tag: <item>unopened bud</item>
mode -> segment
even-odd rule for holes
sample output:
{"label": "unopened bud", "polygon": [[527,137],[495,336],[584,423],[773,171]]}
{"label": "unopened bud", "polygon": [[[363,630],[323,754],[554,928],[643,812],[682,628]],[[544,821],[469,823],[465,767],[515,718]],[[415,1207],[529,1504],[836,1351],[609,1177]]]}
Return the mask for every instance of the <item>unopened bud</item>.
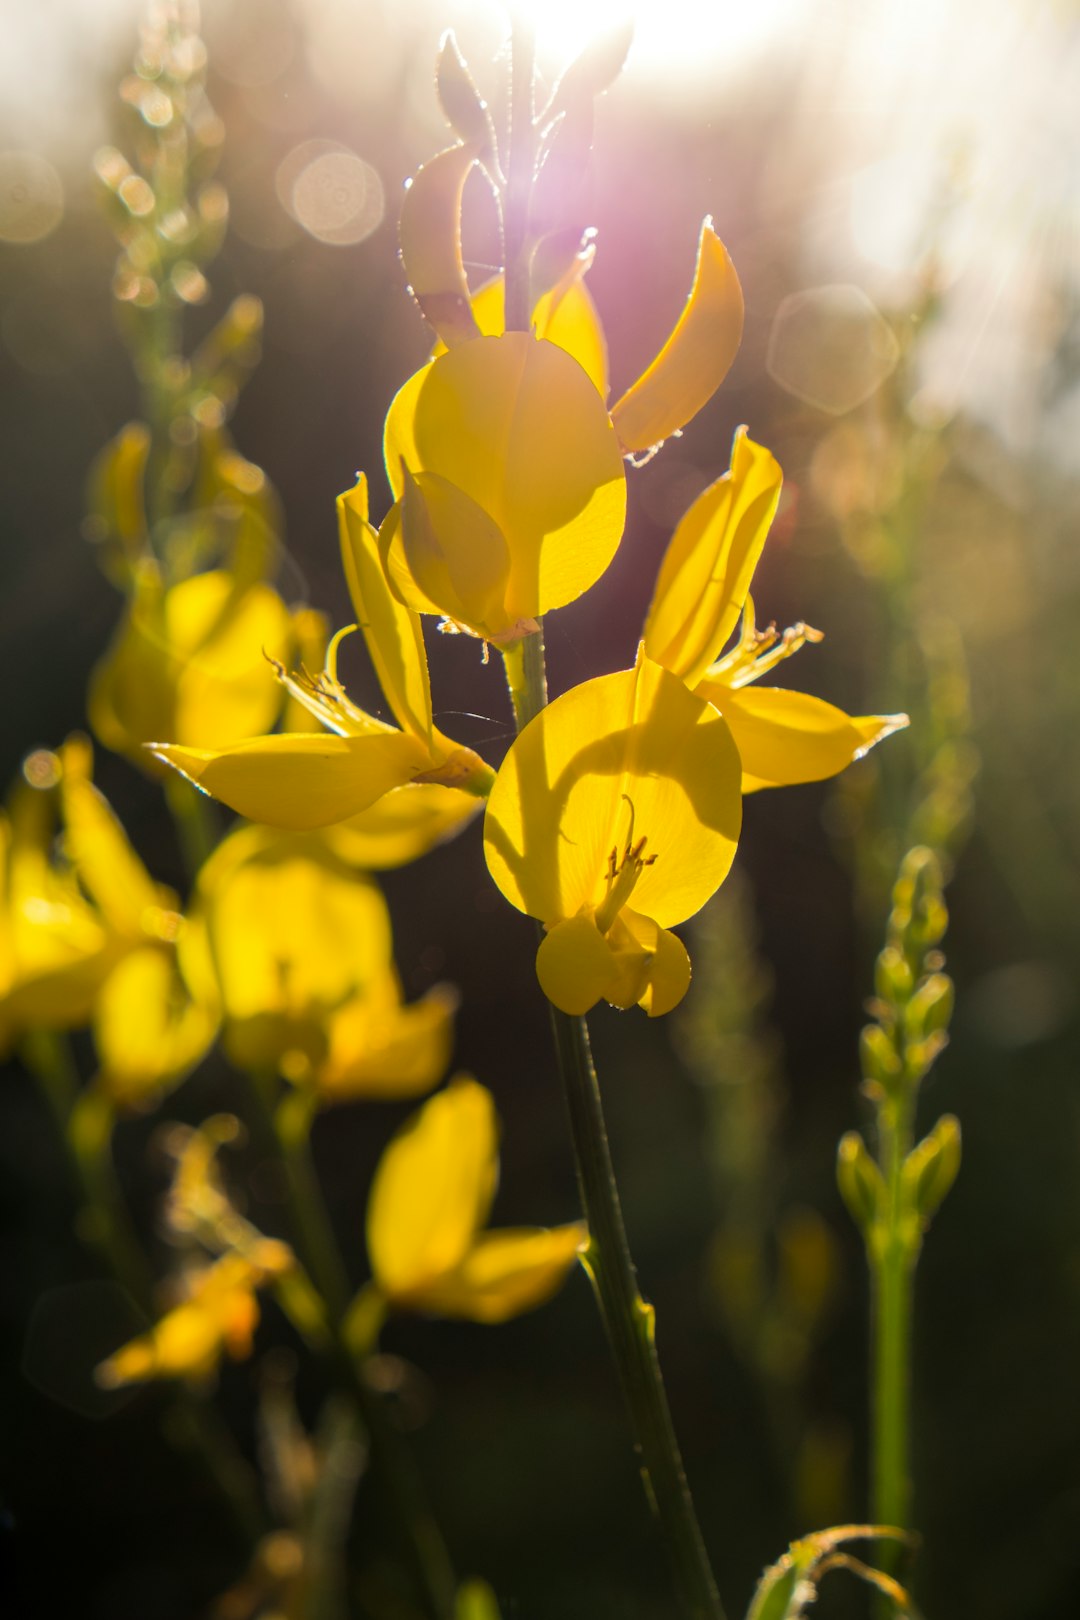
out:
{"label": "unopened bud", "polygon": [[872,1024],[865,1027],[860,1038],[860,1052],[863,1076],[866,1081],[880,1085],[887,1091],[892,1089],[901,1076],[902,1066],[893,1042],[880,1025]]}
{"label": "unopened bud", "polygon": [[839,1143],[837,1162],[837,1179],[840,1192],[855,1223],[864,1234],[868,1234],[884,1206],[887,1194],[883,1177],[859,1133],[852,1131],[845,1134]]}
{"label": "unopened bud", "polygon": [[908,1155],[903,1168],[903,1187],[906,1201],[918,1216],[922,1225],[927,1225],[940,1206],[955,1181],[961,1163],[961,1132],[958,1120],[951,1114],[941,1118],[930,1133]]}
{"label": "unopened bud", "polygon": [[940,972],[932,974],[919,985],[905,1008],[904,1015],[905,1030],[909,1040],[919,1041],[947,1030],[954,1006],[954,990],[952,980],[946,975]]}

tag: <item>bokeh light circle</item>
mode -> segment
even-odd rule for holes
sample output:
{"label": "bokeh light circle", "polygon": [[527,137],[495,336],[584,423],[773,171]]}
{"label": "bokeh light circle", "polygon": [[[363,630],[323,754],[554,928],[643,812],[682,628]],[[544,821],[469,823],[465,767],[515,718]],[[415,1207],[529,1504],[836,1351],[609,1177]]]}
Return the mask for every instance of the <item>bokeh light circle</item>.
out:
{"label": "bokeh light circle", "polygon": [[379,174],[370,164],[349,149],[329,141],[307,141],[292,150],[279,167],[276,178],[278,197],[290,215],[313,237],[328,245],[355,245],[376,231],[385,216],[385,193]]}
{"label": "bokeh light circle", "polygon": [[0,240],[20,244],[30,244],[46,238],[60,222],[64,208],[63,188],[59,174],[53,164],[39,154],[30,151],[9,150],[0,153]]}

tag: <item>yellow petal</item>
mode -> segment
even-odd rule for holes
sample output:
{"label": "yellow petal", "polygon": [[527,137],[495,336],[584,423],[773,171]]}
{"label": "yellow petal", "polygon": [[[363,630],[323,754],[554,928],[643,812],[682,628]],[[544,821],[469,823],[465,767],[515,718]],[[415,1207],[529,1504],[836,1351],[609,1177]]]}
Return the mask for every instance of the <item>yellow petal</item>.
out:
{"label": "yellow petal", "polygon": [[87,739],[72,736],[61,749],[61,788],[66,848],[82,882],[109,924],[118,931],[137,937],[162,908],[162,894],[137,855],[111,807],[91,781],[92,755]]}
{"label": "yellow petal", "polygon": [[808,694],[777,688],[749,687],[734,689],[707,680],[699,685],[696,692],[714,702],[728,721],[742,760],[744,793],[766,787],[818,781],[839,773],[878,741],[907,724],[907,716],[878,716],[853,719],[835,706]]}
{"label": "yellow petal", "polygon": [[369,870],[386,870],[411,862],[444,840],[456,835],[482,808],[482,800],[470,793],[432,783],[417,783],[393,790],[366,810],[332,827],[326,834],[343,858],[356,866]]}
{"label": "yellow petal", "polygon": [[735,629],[778,502],[782,479],[781,470],[769,451],[751,441],[742,427],[735,435],[730,471],[703,492],[680,520],[664,557],[643,632],[647,655],[694,687]]}
{"label": "yellow petal", "polygon": [[[608,362],[606,341],[596,307],[582,280],[591,263],[592,253],[577,258],[567,276],[537,300],[533,311],[532,324],[537,336],[555,344],[573,357],[590,378],[602,398],[606,398],[608,387]],[[498,336],[505,332],[504,281],[501,275],[485,283],[472,297],[473,314],[480,331],[484,336]],[[446,345],[436,344],[434,358],[446,352]]]}
{"label": "yellow petal", "polygon": [[448,617],[490,639],[499,639],[514,622],[507,615],[504,604],[510,573],[510,557],[506,542],[498,526],[481,506],[449,480],[438,475],[420,472],[415,478],[403,468],[404,491],[401,503],[401,538],[407,569],[422,592]]}
{"label": "yellow petal", "polygon": [[508,618],[526,620],[573,600],[600,577],[618,546],[625,515],[625,477],[617,444],[600,397],[580,366],[556,345],[516,332],[464,344],[438,358],[403,386],[388,412],[385,443],[388,475],[396,498],[403,492],[402,459],[413,473],[430,472],[448,479],[486,511],[506,539],[512,566],[505,604]]}
{"label": "yellow petal", "polygon": [[154,753],[201,788],[251,820],[294,830],[308,830],[332,824],[366,809],[385,793],[404,784],[431,764],[425,748],[417,738],[403,732],[387,731],[357,737],[296,733],[256,738],[219,751],[164,745],[154,746]]}
{"label": "yellow petal", "polygon": [[460,1265],[489,1212],[497,1179],[497,1128],[492,1096],[474,1080],[460,1076],[409,1120],[383,1154],[372,1184],[367,1216],[367,1245],[376,1285],[390,1301],[403,1304]]}
{"label": "yellow petal", "polygon": [[199,1061],[211,1044],[217,1026],[212,1007],[193,1001],[182,982],[169,952],[160,947],[148,946],[129,953],[113,970],[102,989],[94,1011],[94,1039],[101,1067],[100,1084],[116,1102],[133,1105],[154,1101],[161,1090],[174,1084]]}
{"label": "yellow petal", "polygon": [[377,885],[348,866],[318,835],[282,834],[261,827],[240,829],[223,842],[199,875],[197,917],[207,929],[227,1022],[226,1045],[235,1062],[248,1069],[272,1067],[298,1053],[310,1064],[322,1061],[327,1045],[326,1018],[350,999],[362,994],[390,970],[392,944],[388,911]]}
{"label": "yellow petal", "polygon": [[740,765],[729,731],[712,708],[661,667],[644,658],[634,669],[588,681],[559,697],[526,727],[509,751],[491,790],[485,824],[485,850],[491,875],[511,904],[550,923],[604,902],[612,850],[620,860],[633,828],[633,839],[647,838],[646,855],[657,857],[642,872],[633,893],[633,907],[666,928],[697,911],[728,873],[741,825]]}
{"label": "yellow petal", "polygon": [[459,998],[447,988],[436,988],[417,1003],[402,1007],[395,983],[394,996],[389,1006],[370,992],[353,999],[331,1016],[328,1028],[329,1047],[325,1061],[318,1066],[313,1080],[323,1104],[358,1098],[388,1099],[417,1097],[431,1090],[445,1074],[450,1058],[453,1039],[453,1019]]}
{"label": "yellow petal", "polygon": [[554,1229],[505,1229],[481,1234],[458,1269],[452,1274],[430,1286],[416,1302],[415,1308],[437,1315],[464,1318],[487,1324],[499,1323],[533,1309],[549,1300],[563,1283],[589,1236],[585,1224],[578,1223]]}
{"label": "yellow petal", "polygon": [[677,1006],[687,992],[691,979],[691,965],[689,956],[681,940],[668,930],[659,928],[648,918],[642,918],[627,907],[619,918],[639,940],[648,946],[650,957],[646,986],[638,1001],[650,1017],[662,1016]]}
{"label": "yellow petal", "polygon": [[166,1315],[151,1332],[130,1342],[97,1367],[94,1377],[101,1387],[111,1390],[129,1383],[176,1377],[206,1378],[216,1368],[223,1350],[223,1336],[220,1322],[214,1314],[193,1303],[187,1303]]}
{"label": "yellow petal", "polygon": [[617,402],[610,413],[622,446],[629,451],[647,451],[684,426],[707,402],[728,373],[741,341],[744,309],[741,289],[731,260],[707,218],[702,227],[694,282],[688,301],[672,333],[648,368]]}
{"label": "yellow petal", "polygon": [[600,933],[591,912],[583,912],[557,924],[546,934],[539,947],[536,960],[537,975],[542,990],[549,1000],[562,1011],[575,1016],[586,1014],[606,993],[617,977],[618,967],[608,942]]}
{"label": "yellow petal", "polygon": [[422,313],[446,344],[458,343],[480,335],[471,311],[469,291],[461,253],[460,226],[462,192],[479,151],[479,143],[450,147],[427,162],[414,175],[404,195],[400,223],[401,254],[406,276]]}
{"label": "yellow petal", "polygon": [[368,520],[367,478],[361,474],[355,487],[337,498],[341,550],[346,578],[355,611],[384,694],[400,726],[431,743],[432,717],[428,664],[419,617],[397,600],[389,588],[379,555],[378,535]]}

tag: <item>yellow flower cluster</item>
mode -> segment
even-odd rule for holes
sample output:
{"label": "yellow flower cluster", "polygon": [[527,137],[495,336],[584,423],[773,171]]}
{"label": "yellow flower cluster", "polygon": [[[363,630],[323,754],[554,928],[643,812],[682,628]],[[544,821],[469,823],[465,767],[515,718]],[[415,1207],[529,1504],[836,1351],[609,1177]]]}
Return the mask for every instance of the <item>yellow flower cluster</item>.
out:
{"label": "yellow flower cluster", "polygon": [[[338,501],[343,561],[356,615],[394,720],[390,725],[352,705],[336,677],[336,637],[322,675],[281,675],[290,691],[327,729],[321,733],[288,732],[216,747],[164,742],[153,751],[200,786],[250,818],[303,832],[392,806],[400,827],[418,811],[415,853],[466,819],[486,796],[485,848],[491,873],[507,899],[546,928],[536,965],[546,995],[566,1012],[584,1013],[599,999],[660,1014],[677,1004],[690,982],[690,961],[671,928],[697,911],[726,877],[739,837],[743,792],[831,776],[905,721],[903,716],[850,717],[819,698],[753,683],[818,632],[757,630],[749,586],[780,499],[781,473],[771,454],[739,430],[730,467],[683,515],[668,546],[633,668],[576,686],[531,720],[495,775],[482,759],[435,728],[421,615],[516,657],[544,614],[577,598],[599,579],[617,550],[625,520],[625,457],[652,451],[705,405],[733,362],[743,327],[742,293],[726,250],[706,220],[689,301],[656,359],[609,410],[605,337],[584,280],[595,249],[534,257],[531,330],[504,331],[505,287],[501,277],[471,294],[460,249],[460,194],[477,152],[463,142],[424,165],[407,191],[401,227],[403,260],[415,295],[440,340],[430,361],[401,387],[387,414],[383,447],[394,502],[378,529],[370,521],[365,477]],[[445,817],[431,834],[425,793],[441,792]]]}

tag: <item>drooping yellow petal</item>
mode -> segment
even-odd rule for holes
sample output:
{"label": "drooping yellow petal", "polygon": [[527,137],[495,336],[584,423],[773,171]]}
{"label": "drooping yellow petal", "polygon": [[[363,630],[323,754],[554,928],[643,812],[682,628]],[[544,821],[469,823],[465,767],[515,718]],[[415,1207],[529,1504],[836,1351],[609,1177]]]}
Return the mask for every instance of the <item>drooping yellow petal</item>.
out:
{"label": "drooping yellow petal", "polygon": [[733,858],[741,821],[739,758],[726,724],[716,725],[717,713],[660,666],[643,657],[634,669],[588,681],[557,698],[525,728],[508,753],[490,795],[485,825],[485,850],[490,872],[507,899],[520,909],[549,923],[574,916],[584,907],[599,907],[608,895],[612,851],[618,861],[629,842],[647,838],[646,856],[656,859],[644,866],[633,892],[633,907],[666,927],[693,914],[724,880]]}
{"label": "drooping yellow petal", "polygon": [[817,781],[835,775],[885,737],[907,725],[906,715],[852,718],[830,703],[805,693],[778,688],[744,687],[735,690],[718,682],[704,681],[696,692],[716,704],[729,723],[742,760],[744,793],[767,787]]}
{"label": "drooping yellow petal", "polygon": [[360,473],[356,486],[338,497],[337,504],[342,561],[353,605],[383,692],[401,728],[431,742],[432,716],[429,674],[421,624],[417,614],[398,601],[389,588],[379,555],[378,535],[369,521],[367,479]]}
{"label": "drooping yellow petal", "polygon": [[358,737],[291,733],[258,738],[217,751],[166,745],[155,746],[153,752],[204,790],[249,819],[292,830],[308,830],[326,826],[363,811],[384,794],[408,782],[432,764],[422,741],[407,733],[387,730]]}
{"label": "drooping yellow petal", "polygon": [[499,1323],[544,1304],[561,1286],[588,1239],[587,1229],[581,1222],[553,1229],[504,1229],[480,1234],[457,1270],[429,1286],[416,1302],[416,1308],[435,1315],[464,1318],[486,1324]]}
{"label": "drooping yellow petal", "polygon": [[385,998],[371,990],[345,1004],[329,1019],[327,1058],[315,1069],[314,1082],[321,1101],[326,1104],[358,1098],[383,1099],[410,1098],[429,1092],[447,1071],[453,1040],[453,1019],[458,999],[451,990],[438,987],[418,1002],[403,1007],[393,974],[386,974],[394,993]]}
{"label": "drooping yellow petal", "polygon": [[205,1053],[213,1039],[218,1019],[212,1006],[194,1000],[182,982],[170,952],[150,944],[126,955],[109,976],[94,1007],[94,1038],[101,1069],[99,1083],[113,1100],[125,1105],[146,1106],[185,1075]]}
{"label": "drooping yellow petal", "polygon": [[604,996],[618,977],[618,966],[608,942],[598,929],[592,911],[586,911],[558,923],[544,936],[537,953],[536,968],[540,987],[549,1000],[562,1011],[575,1016],[584,1015]]}
{"label": "drooping yellow petal", "polygon": [[683,427],[706,404],[726,376],[741,342],[744,308],[740,284],[727,252],[707,218],[701,232],[695,278],[689,299],[666,343],[651,364],[612,408],[611,416],[622,445],[628,451],[647,451]]}
{"label": "drooping yellow petal", "polygon": [[691,979],[691,965],[689,956],[681,940],[668,930],[660,928],[649,918],[642,917],[627,906],[620,914],[620,920],[650,953],[646,985],[638,1001],[650,1017],[662,1016],[679,1004],[689,987]]}
{"label": "drooping yellow petal", "polygon": [[405,1304],[460,1265],[490,1210],[497,1178],[497,1127],[491,1095],[474,1080],[460,1076],[411,1118],[386,1149],[374,1176],[367,1212],[367,1246],[376,1285],[389,1301]]}
{"label": "drooping yellow petal", "polygon": [[412,178],[403,198],[400,226],[401,257],[410,288],[422,312],[442,341],[450,346],[480,335],[473,316],[461,251],[460,223],[463,188],[480,150],[479,142],[447,148],[423,165]]}
{"label": "drooping yellow petal", "polygon": [[111,927],[136,938],[144,931],[155,933],[154,916],[162,912],[164,895],[151,878],[107,801],[91,781],[92,753],[88,739],[77,736],[69,738],[60,751],[62,800],[65,846],[83,884]]}
{"label": "drooping yellow petal", "polygon": [[600,396],[579,365],[554,344],[517,332],[463,344],[437,359],[403,386],[388,412],[385,444],[388,475],[396,498],[403,494],[402,460],[414,474],[424,471],[445,477],[485,510],[504,536],[510,552],[511,570],[505,603],[508,618],[526,620],[575,599],[601,576],[618,546],[625,515],[625,479],[619,449]]}
{"label": "drooping yellow petal", "polygon": [[411,862],[441,842],[455,835],[483,808],[483,799],[460,790],[431,783],[416,783],[393,790],[363,812],[328,829],[327,834],[343,858],[358,867],[373,871],[386,870]]}
{"label": "drooping yellow petal", "polygon": [[401,538],[407,570],[427,599],[437,604],[443,614],[493,640],[499,640],[513,623],[504,606],[510,575],[510,557],[507,543],[497,524],[478,503],[448,479],[435,474],[421,472],[415,477],[403,468],[404,491],[401,502]]}
{"label": "drooping yellow petal", "polygon": [[264,827],[241,828],[222,843],[200,873],[196,916],[206,927],[226,1018],[225,1042],[232,1060],[253,1072],[285,1064],[308,1069],[326,1057],[328,1016],[383,978],[390,969],[392,945],[388,909],[377,886],[350,867],[317,835],[281,834]]}
{"label": "drooping yellow petal", "polygon": [[735,629],[778,502],[782,479],[780,468],[768,450],[750,441],[743,427],[735,435],[730,471],[703,492],[681,518],[665,554],[644,628],[646,654],[694,687]]}

